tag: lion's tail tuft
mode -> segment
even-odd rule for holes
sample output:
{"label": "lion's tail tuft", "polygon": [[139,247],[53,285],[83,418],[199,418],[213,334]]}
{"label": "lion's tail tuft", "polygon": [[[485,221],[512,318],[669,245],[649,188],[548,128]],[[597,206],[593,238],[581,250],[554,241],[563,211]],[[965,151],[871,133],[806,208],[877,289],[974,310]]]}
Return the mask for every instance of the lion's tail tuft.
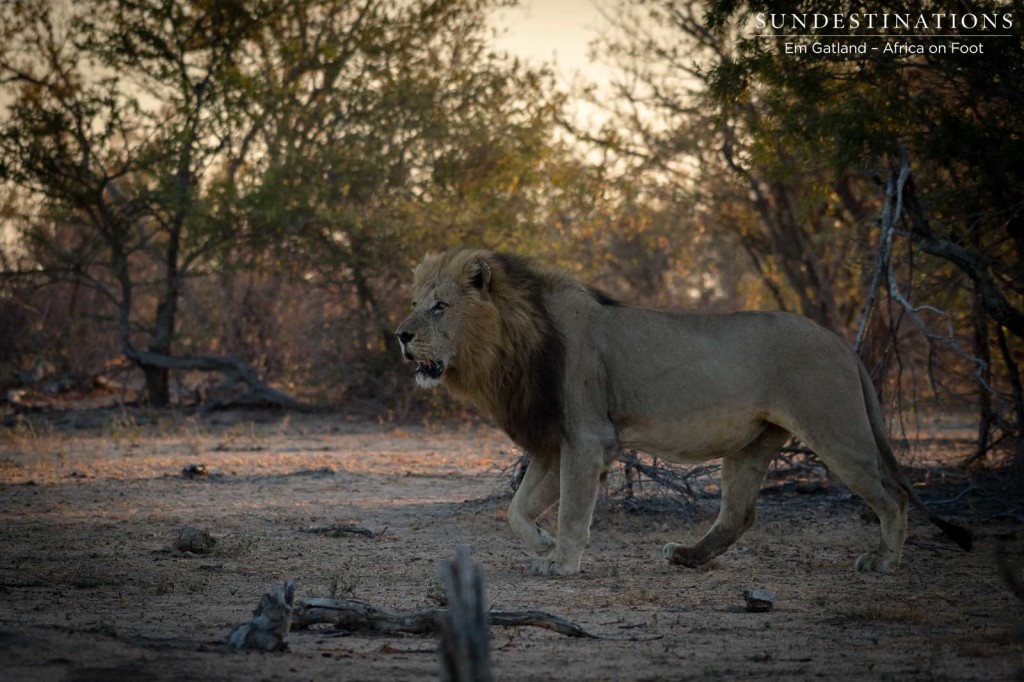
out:
{"label": "lion's tail tuft", "polygon": [[973,535],[969,529],[941,518],[941,517],[929,512],[928,517],[930,521],[941,529],[949,538],[966,551],[971,551],[973,547]]}

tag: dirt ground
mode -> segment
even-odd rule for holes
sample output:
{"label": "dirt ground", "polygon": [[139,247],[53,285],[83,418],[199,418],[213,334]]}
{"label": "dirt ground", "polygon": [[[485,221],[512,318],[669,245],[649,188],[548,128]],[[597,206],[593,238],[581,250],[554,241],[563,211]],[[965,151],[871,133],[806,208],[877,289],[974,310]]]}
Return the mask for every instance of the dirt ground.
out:
{"label": "dirt ground", "polygon": [[[710,567],[697,571],[667,565],[659,552],[663,542],[693,540],[710,524],[718,504],[713,498],[686,515],[618,512],[601,503],[581,576],[544,579],[526,574],[529,558],[506,527],[508,476],[499,474],[517,459],[505,436],[487,427],[439,425],[398,428],[325,415],[289,416],[276,413],[219,413],[207,418],[92,411],[55,414],[0,428],[0,680],[214,680],[429,679],[438,675],[435,639],[421,636],[375,636],[320,630],[292,632],[285,653],[231,652],[224,645],[231,627],[246,621],[272,579],[295,578],[298,597],[354,596],[386,609],[407,610],[438,604],[437,566],[464,546],[484,569],[489,602],[495,608],[544,611],[567,618],[604,639],[584,641],[533,628],[492,628],[493,667],[497,679],[755,679],[1024,680],[1024,608],[1001,580],[993,554],[998,541],[1020,558],[1024,537],[1018,510],[1002,513],[962,479],[920,488],[924,498],[950,502],[938,508],[974,527],[977,549],[966,555],[941,538],[936,529],[913,513],[902,566],[894,575],[858,574],[851,568],[856,555],[877,543],[877,528],[861,518],[861,504],[838,491],[761,495],[758,524]],[[218,541],[212,553],[198,556],[172,550],[180,527],[206,528]],[[777,595],[774,612],[746,613],[742,593],[746,587],[768,588]],[[322,537],[302,529],[337,523],[357,524],[379,535]],[[193,480],[181,476],[183,467],[202,463],[210,474]]]}

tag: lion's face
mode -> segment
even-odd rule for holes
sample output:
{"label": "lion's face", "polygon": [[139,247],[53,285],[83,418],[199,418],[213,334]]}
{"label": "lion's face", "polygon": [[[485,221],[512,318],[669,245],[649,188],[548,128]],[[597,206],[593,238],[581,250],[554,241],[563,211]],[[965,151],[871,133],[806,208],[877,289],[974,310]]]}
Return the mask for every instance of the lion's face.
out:
{"label": "lion's face", "polygon": [[439,257],[429,257],[415,270],[413,310],[396,330],[404,358],[415,363],[416,384],[424,388],[434,388],[479,358],[478,347],[486,344],[488,331],[494,328],[496,313],[487,296],[487,285],[489,281],[489,268],[482,259],[461,259],[454,261]]}
{"label": "lion's face", "polygon": [[415,375],[417,384],[425,388],[431,388],[441,383],[444,373],[457,363],[458,348],[456,343],[462,323],[461,291],[453,279],[433,283],[432,286],[419,288],[415,293],[412,312],[399,326],[396,331],[405,358],[416,363]]}

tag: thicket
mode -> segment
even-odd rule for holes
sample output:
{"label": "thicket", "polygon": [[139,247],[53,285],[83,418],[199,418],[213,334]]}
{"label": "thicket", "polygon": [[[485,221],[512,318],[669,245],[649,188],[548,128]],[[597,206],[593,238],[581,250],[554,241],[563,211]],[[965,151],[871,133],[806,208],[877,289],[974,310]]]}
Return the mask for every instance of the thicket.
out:
{"label": "thicket", "polygon": [[[717,310],[751,308],[795,310],[837,331],[858,348],[890,408],[925,403],[978,416],[978,457],[1005,447],[1024,468],[1024,400],[1019,369],[1024,352],[1024,64],[1021,2],[976,4],[975,11],[1015,14],[1009,37],[988,40],[984,55],[785,55],[779,38],[754,36],[749,23],[757,11],[855,13],[851,2],[617,2],[607,7],[608,28],[593,50],[614,72],[612,91],[564,90],[548,69],[522,64],[490,46],[496,0],[187,0],[16,0],[0,7],[0,217],[3,228],[0,286],[0,384],[85,390],[115,367],[133,367],[145,381],[140,400],[156,406],[193,399],[211,370],[264,398],[408,410],[412,385],[394,347],[392,330],[407,308],[409,269],[426,252],[472,243],[532,255],[543,264],[561,266],[626,300],[663,307]],[[580,98],[602,109],[603,126],[586,125],[572,114]],[[888,12],[941,12],[943,3],[900,2]]]}

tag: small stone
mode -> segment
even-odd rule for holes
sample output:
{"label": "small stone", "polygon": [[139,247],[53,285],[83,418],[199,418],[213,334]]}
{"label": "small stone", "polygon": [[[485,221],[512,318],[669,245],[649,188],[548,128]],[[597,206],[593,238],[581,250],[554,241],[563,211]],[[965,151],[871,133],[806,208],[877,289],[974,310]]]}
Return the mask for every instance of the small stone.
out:
{"label": "small stone", "polygon": [[177,540],[175,544],[175,549],[182,552],[188,552],[194,554],[207,554],[212,550],[217,541],[206,530],[198,528],[186,527],[179,530]]}
{"label": "small stone", "polygon": [[207,467],[201,463],[191,464],[183,468],[182,473],[182,477],[189,479],[201,478],[209,475]]}
{"label": "small stone", "polygon": [[743,591],[743,596],[746,602],[748,612],[768,612],[773,609],[775,597],[774,593],[766,589],[761,589],[749,588]]}

